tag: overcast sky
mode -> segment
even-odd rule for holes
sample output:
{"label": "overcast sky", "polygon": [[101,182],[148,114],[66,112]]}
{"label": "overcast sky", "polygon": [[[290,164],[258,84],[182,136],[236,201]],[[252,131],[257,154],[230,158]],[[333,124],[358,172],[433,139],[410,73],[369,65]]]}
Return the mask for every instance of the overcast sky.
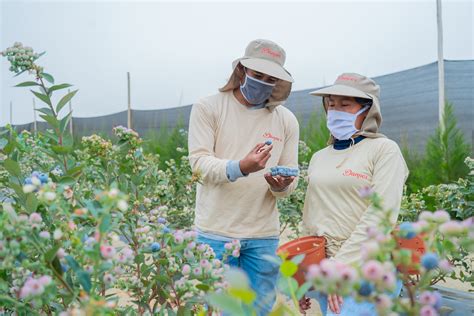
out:
{"label": "overcast sky", "polygon": [[[264,1],[259,3],[222,1],[218,2],[84,1],[38,1],[0,0],[0,51],[19,41],[39,52],[48,51],[38,62],[46,71],[54,75],[57,83],[70,83],[80,90],[73,100],[74,117],[97,116],[126,110],[126,71],[131,73],[132,107],[136,109],[157,109],[189,104],[200,97],[215,93],[230,75],[231,62],[242,55],[248,42],[257,38],[267,38],[279,43],[287,52],[286,67],[296,80],[293,90],[312,88],[331,83],[339,73],[349,71],[374,76],[395,72],[437,61],[436,0],[390,1],[340,1],[286,2]],[[473,44],[473,5],[471,0],[443,0],[444,48],[445,59],[474,59]],[[0,59],[0,126],[9,122],[9,102],[13,102],[13,124],[27,123],[33,120],[32,95],[26,88],[12,88],[16,83],[31,79],[26,73],[13,79],[6,58]]]}

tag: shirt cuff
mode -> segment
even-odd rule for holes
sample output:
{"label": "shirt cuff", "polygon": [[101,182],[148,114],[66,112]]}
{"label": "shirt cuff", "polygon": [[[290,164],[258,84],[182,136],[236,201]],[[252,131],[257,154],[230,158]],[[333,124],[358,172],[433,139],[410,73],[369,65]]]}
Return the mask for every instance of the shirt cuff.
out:
{"label": "shirt cuff", "polygon": [[232,182],[236,181],[237,179],[241,177],[245,177],[240,168],[239,161],[237,160],[231,160],[227,162],[226,168],[227,178]]}

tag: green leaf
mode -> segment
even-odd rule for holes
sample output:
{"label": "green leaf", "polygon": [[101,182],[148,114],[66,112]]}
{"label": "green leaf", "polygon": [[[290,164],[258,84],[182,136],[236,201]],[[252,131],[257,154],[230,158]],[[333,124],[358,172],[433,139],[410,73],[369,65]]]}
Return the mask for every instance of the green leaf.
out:
{"label": "green leaf", "polygon": [[3,150],[8,143],[8,140],[4,138],[3,138],[1,139],[0,140],[0,150]]}
{"label": "green leaf", "polygon": [[56,107],[56,112],[59,113],[62,108],[72,99],[77,92],[79,90],[75,90],[65,95],[58,103]]}
{"label": "green leaf", "polygon": [[297,272],[298,268],[297,264],[291,261],[284,261],[280,267],[280,271],[282,274],[283,275],[287,277],[291,277],[292,276]]}
{"label": "green leaf", "polygon": [[73,178],[69,176],[65,176],[61,178],[58,183],[62,185],[67,185],[71,186],[75,184],[76,182],[77,181]]}
{"label": "green leaf", "polygon": [[70,120],[72,116],[72,112],[70,112],[70,113],[60,120],[60,133],[63,134],[67,127]]}
{"label": "green leaf", "polygon": [[15,87],[22,87],[35,86],[39,86],[41,85],[33,81],[25,81],[27,82],[23,82],[14,86]]}
{"label": "green leaf", "polygon": [[40,117],[44,119],[47,122],[54,128],[57,129],[59,126],[58,121],[55,117],[47,115],[40,115]]}
{"label": "green leaf", "polygon": [[45,108],[36,109],[36,111],[43,113],[50,116],[54,116],[54,114],[50,108],[44,107]]}
{"label": "green leaf", "polygon": [[3,164],[4,168],[14,177],[19,178],[21,177],[21,170],[19,165],[18,162],[15,161],[11,159],[6,159]]}
{"label": "green leaf", "polygon": [[296,293],[296,297],[298,300],[302,298],[310,289],[313,286],[312,283],[308,282],[306,282],[299,288],[298,289]]}
{"label": "green leaf", "polygon": [[49,82],[49,83],[54,84],[54,80],[53,76],[47,73],[43,73],[45,72],[41,73],[41,76]]}
{"label": "green leaf", "polygon": [[292,262],[298,265],[304,260],[305,256],[305,254],[301,254],[296,256],[291,259]]}
{"label": "green leaf", "polygon": [[56,257],[57,251],[58,251],[60,247],[59,245],[54,245],[49,251],[45,253],[44,257],[46,261],[46,262],[51,263],[54,259]]}
{"label": "green leaf", "polygon": [[230,288],[228,291],[232,296],[239,299],[244,302],[244,303],[249,305],[253,303],[256,298],[256,294],[253,290],[249,289]]}
{"label": "green leaf", "polygon": [[30,90],[35,96],[45,103],[51,106],[52,106],[51,100],[50,100],[49,96],[32,90]]}
{"label": "green leaf", "polygon": [[109,214],[105,214],[103,217],[99,227],[99,231],[102,233],[103,233],[107,232],[110,228],[111,220],[111,215]]}
{"label": "green leaf", "polygon": [[90,292],[92,286],[90,276],[86,271],[80,270],[82,271],[77,272],[76,274],[79,282],[85,291],[88,293]]}
{"label": "green leaf", "polygon": [[74,149],[71,147],[62,146],[58,145],[54,145],[56,146],[51,146],[51,147],[55,153],[60,154],[65,154],[69,153]]}
{"label": "green leaf", "polygon": [[220,293],[214,293],[214,294],[209,295],[207,300],[212,306],[234,315],[246,315],[244,311],[240,302],[236,299],[227,295]]}
{"label": "green leaf", "polygon": [[65,258],[68,264],[73,270],[75,272],[81,271],[82,270],[80,266],[77,262],[72,256],[69,255],[65,257]]}
{"label": "green leaf", "polygon": [[32,213],[36,211],[38,206],[38,201],[34,193],[30,193],[27,195],[26,204],[26,208],[29,213]]}
{"label": "green leaf", "polygon": [[196,288],[206,292],[208,291],[210,287],[209,286],[209,285],[201,283],[201,284],[196,285]]}
{"label": "green leaf", "polygon": [[64,83],[66,84],[61,84],[52,86],[49,88],[49,92],[51,92],[62,89],[67,88],[73,86],[70,84]]}

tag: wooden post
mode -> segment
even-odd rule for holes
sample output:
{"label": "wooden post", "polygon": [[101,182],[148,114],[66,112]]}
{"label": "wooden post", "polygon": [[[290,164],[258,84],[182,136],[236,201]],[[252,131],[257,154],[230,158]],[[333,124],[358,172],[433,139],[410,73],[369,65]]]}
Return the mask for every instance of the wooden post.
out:
{"label": "wooden post", "polygon": [[34,131],[35,135],[37,132],[37,124],[36,113],[35,98],[33,98],[33,111],[34,119],[33,123]]}
{"label": "wooden post", "polygon": [[132,129],[132,125],[131,108],[131,101],[130,76],[130,72],[127,72],[127,82],[128,100],[127,119],[127,124],[128,128]]}
{"label": "wooden post", "polygon": [[443,39],[442,16],[442,5],[441,0],[437,0],[437,24],[438,46],[438,78],[439,100],[439,126],[443,132],[445,127],[443,121],[445,105],[445,91],[444,72],[444,68],[443,45]]}

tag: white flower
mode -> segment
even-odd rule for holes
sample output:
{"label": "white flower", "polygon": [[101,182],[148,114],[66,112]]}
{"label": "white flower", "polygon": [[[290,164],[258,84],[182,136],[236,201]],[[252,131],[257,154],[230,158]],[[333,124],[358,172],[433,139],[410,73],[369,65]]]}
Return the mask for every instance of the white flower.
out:
{"label": "white flower", "polygon": [[27,184],[23,186],[23,192],[26,193],[30,193],[35,191],[36,187],[34,185],[30,184]]}
{"label": "white flower", "polygon": [[117,207],[122,211],[126,211],[128,208],[128,204],[125,200],[121,200],[117,203]]}
{"label": "white flower", "polygon": [[48,192],[44,193],[44,198],[48,201],[52,201],[56,198],[56,194],[53,192]]}
{"label": "white flower", "polygon": [[56,240],[58,240],[62,238],[63,234],[61,230],[60,229],[56,229],[53,234],[53,238]]}

